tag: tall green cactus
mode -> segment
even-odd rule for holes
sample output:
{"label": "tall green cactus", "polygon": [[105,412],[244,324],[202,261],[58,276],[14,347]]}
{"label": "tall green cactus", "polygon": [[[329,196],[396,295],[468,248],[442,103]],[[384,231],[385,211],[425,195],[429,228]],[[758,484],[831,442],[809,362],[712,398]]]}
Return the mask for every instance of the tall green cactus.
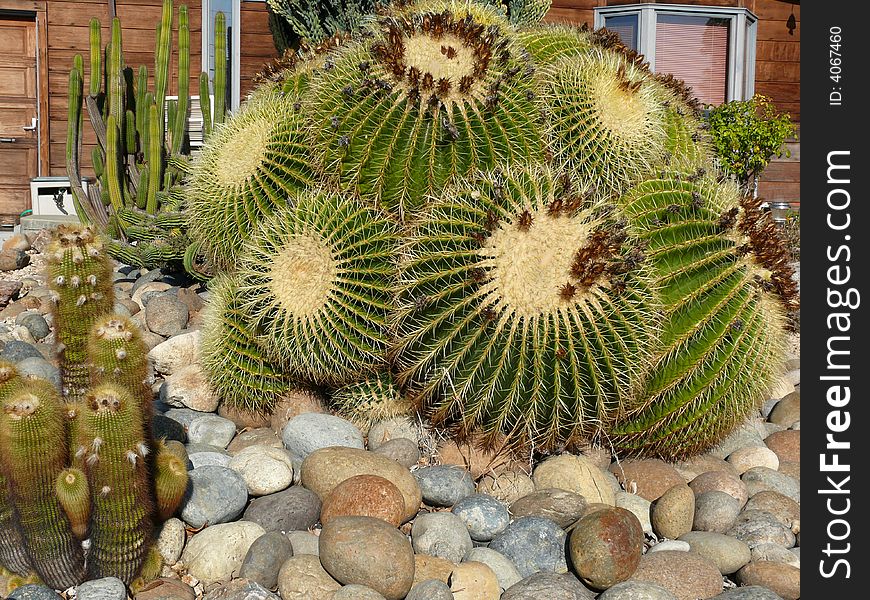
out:
{"label": "tall green cactus", "polygon": [[224,122],[226,110],[226,90],[227,82],[226,75],[228,59],[226,45],[226,21],[223,12],[218,12],[215,17],[214,38],[215,71],[214,80],[214,126]]}
{"label": "tall green cactus", "polygon": [[80,228],[59,226],[53,241],[46,250],[49,287],[55,300],[52,306],[58,341],[61,345],[60,356],[61,379],[65,397],[76,402],[80,401],[90,382],[86,355],[88,334],[95,321],[101,316],[112,311],[114,300],[112,268],[108,258],[105,254],[103,242],[90,227]]}
{"label": "tall green cactus", "polygon": [[[167,210],[177,212],[178,206],[167,198],[177,194],[185,173],[184,163],[189,159],[190,149],[186,143],[190,109],[190,25],[187,7],[183,5],[178,8],[178,96],[167,128],[165,121],[172,58],[173,0],[164,0],[161,19],[156,28],[154,90],[148,90],[148,68],[142,65],[136,74],[124,61],[121,21],[113,18],[110,40],[104,51],[101,47],[100,21],[94,18],[90,23],[90,68],[88,96],[82,99],[83,68],[75,65],[70,75],[70,107],[67,146],[67,167],[80,220],[113,233],[107,247],[114,257],[147,268],[173,263],[181,264],[189,243],[185,223],[161,231],[158,216]],[[86,108],[99,142],[91,156],[98,181],[84,194],[79,156],[83,136],[81,121]],[[215,81],[215,96],[221,98],[226,96],[226,75],[224,70],[221,82]],[[143,240],[131,227],[140,227],[144,221],[152,234]],[[226,107],[220,106],[213,119],[221,122]],[[205,131],[210,133],[213,118],[209,115]],[[203,104],[208,105],[207,75]]]}

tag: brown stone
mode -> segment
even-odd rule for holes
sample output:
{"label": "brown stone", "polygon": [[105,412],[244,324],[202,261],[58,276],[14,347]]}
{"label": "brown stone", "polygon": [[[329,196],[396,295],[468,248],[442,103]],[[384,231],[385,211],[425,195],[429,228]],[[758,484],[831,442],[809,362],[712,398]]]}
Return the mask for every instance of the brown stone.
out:
{"label": "brown stone", "polygon": [[781,461],[779,467],[778,471],[783,474],[793,478],[799,482],[800,482],[800,477],[801,471],[799,462],[785,461]]}
{"label": "brown stone", "polygon": [[745,507],[745,510],[760,510],[768,513],[772,515],[785,527],[791,529],[793,524],[800,521],[800,506],[796,501],[780,493],[773,491],[761,491],[750,498]]}
{"label": "brown stone", "polygon": [[388,600],[400,600],[405,597],[413,584],[415,561],[411,543],[399,530],[380,519],[362,516],[333,517],[323,528],[319,538],[320,561],[326,571],[340,583],[365,585],[380,593]]}
{"label": "brown stone", "polygon": [[6,307],[18,294],[22,287],[22,282],[10,280],[0,280],[0,308]]}
{"label": "brown stone", "polygon": [[746,486],[742,480],[736,476],[722,471],[711,471],[698,476],[688,484],[696,496],[708,491],[721,491],[727,493],[739,501],[741,507],[745,505],[748,498],[748,492]]}
{"label": "brown stone", "polygon": [[630,460],[612,464],[609,469],[616,476],[623,488],[644,498],[651,502],[656,500],[660,497],[669,489],[676,485],[686,482],[674,467],[658,459],[644,459],[642,460]]}
{"label": "brown stone", "polygon": [[693,552],[664,550],[645,554],[642,558],[634,574],[633,579],[655,583],[669,591],[679,600],[693,600],[713,598],[723,590],[723,579],[716,565],[711,561]]}
{"label": "brown stone", "polygon": [[283,431],[285,425],[292,419],[300,414],[308,412],[327,413],[322,396],[315,392],[307,389],[299,388],[288,392],[278,401],[270,418],[270,426],[280,435]]}
{"label": "brown stone", "polygon": [[652,504],[651,521],[654,531],[660,536],[670,539],[676,539],[680,536],[692,530],[695,508],[695,495],[689,486],[684,483],[673,486]]}
{"label": "brown stone", "polygon": [[436,449],[436,461],[441,464],[461,466],[472,474],[472,478],[476,480],[485,474],[496,474],[502,471],[509,469],[513,466],[514,457],[507,451],[497,446],[490,450],[481,449],[478,445],[475,438],[473,437],[460,443],[454,440],[445,440],[439,443]]}
{"label": "brown stone", "polygon": [[282,600],[331,600],[335,592],[341,588],[341,584],[334,580],[324,569],[318,556],[309,554],[299,554],[286,560],[279,571],[278,580],[278,589]]}
{"label": "brown stone", "polygon": [[453,570],[457,565],[448,560],[439,557],[422,554],[416,554],[414,557],[415,564],[414,577],[414,585],[429,579],[436,579],[448,584],[450,576]]}
{"label": "brown stone", "polygon": [[0,271],[14,271],[22,268],[26,266],[30,263],[30,256],[21,250],[13,249],[5,249],[0,252]]}
{"label": "brown stone", "polygon": [[31,243],[25,235],[21,233],[14,233],[5,240],[2,245],[2,251],[18,251],[25,252],[31,249]]}
{"label": "brown stone", "polygon": [[199,284],[186,288],[179,288],[178,293],[178,299],[187,305],[189,310],[191,313],[200,311],[204,307],[205,303],[202,299],[194,290]]}
{"label": "brown stone", "polygon": [[510,513],[514,519],[526,516],[539,516],[547,518],[555,522],[564,529],[574,523],[586,512],[587,501],[580,495],[570,491],[552,488],[539,490],[517,500],[510,505]]}
{"label": "brown stone", "polygon": [[367,474],[383,477],[395,485],[402,493],[405,505],[404,512],[404,520],[412,519],[420,507],[422,496],[420,488],[416,480],[408,470],[389,458],[359,449],[340,447],[327,447],[315,451],[304,459],[301,469],[301,481],[304,486],[325,500],[338,484],[353,476]]}
{"label": "brown stone", "polygon": [[785,427],[789,427],[800,420],[800,391],[795,391],[790,393],[783,398],[775,405],[768,418],[769,421]]}
{"label": "brown stone", "polygon": [[584,582],[594,588],[603,590],[628,579],[633,575],[641,559],[644,543],[644,536],[641,524],[633,513],[623,508],[611,507],[586,515],[577,522],[570,536],[569,551],[575,571]]}
{"label": "brown stone", "polygon": [[[135,594],[134,600],[196,600],[196,594],[190,587],[178,579],[164,578],[160,578],[148,583]],[[208,599],[216,598],[210,595]]]}
{"label": "brown stone", "polygon": [[582,496],[590,503],[601,503],[615,505],[615,493],[605,472],[596,466],[593,461],[585,457],[573,455],[567,453],[548,458],[536,467],[532,476],[536,489],[544,489],[555,488],[569,490]]}
{"label": "brown stone", "polygon": [[503,471],[495,475],[484,475],[478,483],[477,488],[478,493],[483,493],[488,494],[504,502],[509,504],[535,491],[535,485],[531,478],[524,472],[516,470],[510,470],[508,471]]}
{"label": "brown stone", "polygon": [[[243,431],[236,436],[227,447],[227,452],[234,455],[246,448],[254,446],[265,446],[275,448],[283,448],[283,444],[281,440],[272,429],[267,426]],[[239,427],[238,421],[236,424]]]}
{"label": "brown stone", "polygon": [[784,430],[772,434],[765,439],[765,443],[777,456],[781,462],[800,462],[800,430]]}
{"label": "brown stone", "polygon": [[381,519],[396,527],[401,524],[404,519],[404,512],[405,506],[402,494],[395,485],[383,477],[365,474],[352,477],[338,484],[324,500],[321,512],[321,522],[324,526],[333,519],[342,516],[366,516]]}
{"label": "brown stone", "polygon": [[450,576],[449,584],[455,600],[499,600],[502,592],[496,575],[490,567],[483,563],[475,561],[468,561],[456,566]]}
{"label": "brown stone", "polygon": [[770,589],[785,600],[798,600],[800,596],[800,569],[786,563],[765,561],[752,561],[737,572],[737,581],[744,586],[758,585]]}
{"label": "brown stone", "polygon": [[270,415],[265,415],[246,411],[221,403],[218,408],[218,415],[228,419],[234,422],[239,430],[248,429],[257,429],[270,427],[271,421]]}

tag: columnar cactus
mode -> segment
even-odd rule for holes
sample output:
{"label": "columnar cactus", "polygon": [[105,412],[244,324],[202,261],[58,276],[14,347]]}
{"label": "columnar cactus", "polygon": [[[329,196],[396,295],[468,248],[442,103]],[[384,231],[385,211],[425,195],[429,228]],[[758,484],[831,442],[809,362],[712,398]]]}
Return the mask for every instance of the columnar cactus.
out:
{"label": "columnar cactus", "polygon": [[89,390],[84,406],[79,413],[77,431],[79,450],[83,455],[92,502],[90,529],[91,546],[88,563],[89,577],[96,578],[114,576],[129,584],[137,574],[144,561],[152,539],[154,528],[152,490],[146,460],[151,450],[148,444],[140,406],[131,393],[121,385],[105,384]]}
{"label": "columnar cactus", "polygon": [[104,247],[104,242],[91,227],[82,228],[61,226],[46,250],[48,268],[47,279],[55,301],[52,308],[60,350],[61,381],[65,397],[72,402],[80,402],[90,382],[87,359],[87,338],[92,326],[99,317],[112,312],[114,303],[112,269]]}
{"label": "columnar cactus", "polygon": [[85,570],[84,556],[81,547],[72,534],[69,522],[55,492],[56,475],[68,464],[69,456],[68,447],[65,443],[65,410],[59,394],[50,382],[38,380],[30,380],[4,399],[0,419],[0,467],[9,484],[9,497],[14,507],[14,519],[22,534],[24,548],[33,569],[45,583],[56,589],[65,589],[82,581]]}
{"label": "columnar cactus", "polygon": [[[70,74],[70,104],[67,146],[67,166],[79,219],[109,233],[108,250],[115,258],[147,268],[182,261],[189,243],[185,230],[186,222],[176,218],[160,219],[167,212],[178,214],[176,196],[190,153],[187,136],[190,102],[189,89],[190,67],[190,28],[187,7],[183,5],[178,9],[178,99],[166,102],[172,59],[173,0],[164,0],[161,21],[157,24],[153,91],[148,90],[148,69],[143,64],[136,75],[124,62],[121,21],[114,17],[111,26],[111,37],[103,58],[99,20],[95,18],[90,21],[90,75],[87,96],[83,97],[84,72],[81,57],[77,56]],[[97,182],[84,194],[79,156],[83,136],[82,119],[85,109],[100,142],[91,155]],[[226,64],[218,59],[216,67],[214,122],[222,122],[226,89]],[[208,74],[204,74],[203,105],[208,118],[205,131],[213,128]],[[216,31],[217,40],[225,44],[225,31]]]}
{"label": "columnar cactus", "polygon": [[[146,351],[135,325],[123,316],[110,314],[113,304],[111,269],[102,239],[89,227],[59,227],[46,252],[55,310],[56,333],[61,352],[62,395],[50,381],[20,377],[11,363],[0,363],[0,567],[16,574],[19,584],[27,583],[33,570],[45,584],[60,590],[79,584],[87,577],[114,576],[133,586],[160,572],[159,555],[152,549],[156,524],[174,514],[181,502],[188,483],[186,464],[152,440],[150,432],[152,393],[146,382],[148,371]],[[87,565],[81,541],[88,540]]]}

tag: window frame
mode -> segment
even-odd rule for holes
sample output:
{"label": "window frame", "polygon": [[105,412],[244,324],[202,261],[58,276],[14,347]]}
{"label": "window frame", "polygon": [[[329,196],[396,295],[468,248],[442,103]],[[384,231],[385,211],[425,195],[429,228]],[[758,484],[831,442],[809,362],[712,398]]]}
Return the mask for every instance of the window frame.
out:
{"label": "window frame", "polygon": [[[232,12],[230,16],[232,25],[232,44],[230,60],[232,75],[232,80],[227,82],[231,87],[231,105],[227,108],[231,111],[236,110],[240,104],[240,85],[241,81],[240,64],[240,54],[241,0],[230,0],[232,4]],[[213,102],[214,93],[209,61],[210,57],[210,42],[213,37],[213,21],[209,17],[211,0],[201,0],[201,60],[202,70],[210,75],[210,94]]]}
{"label": "window frame", "polygon": [[669,4],[657,4],[645,3],[641,4],[600,7],[594,8],[594,26],[596,30],[604,27],[605,18],[619,16],[636,16],[638,20],[637,34],[638,42],[637,51],[645,56],[651,70],[655,72],[656,17],[660,14],[701,17],[729,20],[729,42],[728,73],[726,85],[726,101],[750,99],[754,94],[756,49],[758,17],[747,8]]}

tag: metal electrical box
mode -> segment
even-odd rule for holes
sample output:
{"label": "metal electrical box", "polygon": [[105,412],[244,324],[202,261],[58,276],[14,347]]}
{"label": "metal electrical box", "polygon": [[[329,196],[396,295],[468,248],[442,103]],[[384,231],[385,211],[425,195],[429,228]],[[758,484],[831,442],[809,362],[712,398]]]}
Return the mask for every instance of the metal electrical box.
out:
{"label": "metal electrical box", "polygon": [[[70,181],[68,177],[39,177],[31,179],[32,215],[37,216],[76,216],[75,208],[71,191]],[[87,193],[88,180],[83,180],[82,186]]]}

